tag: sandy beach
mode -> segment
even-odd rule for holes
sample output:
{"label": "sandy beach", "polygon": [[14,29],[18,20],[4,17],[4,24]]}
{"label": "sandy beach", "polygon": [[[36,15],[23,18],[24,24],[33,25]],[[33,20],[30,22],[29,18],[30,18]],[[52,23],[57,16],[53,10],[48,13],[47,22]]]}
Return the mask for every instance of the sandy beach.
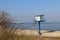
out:
{"label": "sandy beach", "polygon": [[60,31],[54,31],[52,32],[47,32],[42,34],[42,36],[54,37],[60,37]]}

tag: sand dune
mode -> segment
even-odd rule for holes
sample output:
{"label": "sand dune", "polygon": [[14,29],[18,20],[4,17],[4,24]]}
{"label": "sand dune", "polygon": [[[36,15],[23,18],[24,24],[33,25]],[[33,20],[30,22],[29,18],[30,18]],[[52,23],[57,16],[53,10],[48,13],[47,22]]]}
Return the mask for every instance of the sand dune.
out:
{"label": "sand dune", "polygon": [[[41,30],[41,34],[42,32],[41,36],[45,36],[52,37],[60,37],[60,31],[51,31],[45,30]],[[34,30],[18,30],[14,33],[17,33],[17,35],[34,35],[39,36],[39,35],[38,31]]]}

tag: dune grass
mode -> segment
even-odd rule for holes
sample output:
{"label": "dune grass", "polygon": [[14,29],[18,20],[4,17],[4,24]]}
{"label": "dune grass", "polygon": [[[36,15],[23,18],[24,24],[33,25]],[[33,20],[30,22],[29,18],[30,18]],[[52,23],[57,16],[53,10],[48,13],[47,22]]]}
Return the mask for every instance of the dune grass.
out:
{"label": "dune grass", "polygon": [[5,30],[1,30],[0,33],[0,40],[39,40],[39,37],[37,36],[32,36],[20,35],[19,36],[16,34],[13,33],[16,31],[10,30],[11,31]]}
{"label": "dune grass", "polygon": [[29,35],[19,35],[15,34],[15,30],[13,30],[13,29],[8,31],[7,29],[5,30],[0,29],[0,40],[60,40],[60,37],[45,37],[47,36],[43,37],[45,36],[41,36]]}

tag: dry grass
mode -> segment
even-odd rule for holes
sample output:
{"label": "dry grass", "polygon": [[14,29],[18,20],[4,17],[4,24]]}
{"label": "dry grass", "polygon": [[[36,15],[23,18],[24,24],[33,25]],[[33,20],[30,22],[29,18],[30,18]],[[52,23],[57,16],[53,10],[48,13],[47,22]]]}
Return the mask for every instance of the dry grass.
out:
{"label": "dry grass", "polygon": [[15,34],[15,30],[13,30],[13,29],[8,31],[6,28],[6,30],[0,29],[0,40],[60,40],[60,37],[50,37],[42,36],[30,35],[26,36],[28,35],[19,35]]}
{"label": "dry grass", "polygon": [[5,30],[0,30],[0,40],[15,40],[15,36],[16,36],[12,30],[8,31],[7,29]]}
{"label": "dry grass", "polygon": [[37,36],[33,36],[21,35],[17,36],[19,35],[13,33],[16,31],[12,30],[7,31],[9,30],[2,30],[1,28],[0,33],[0,40],[39,40],[39,37]]}
{"label": "dry grass", "polygon": [[21,35],[17,37],[17,39],[22,40],[60,40],[60,37],[48,37],[36,36],[31,36]]}
{"label": "dry grass", "polygon": [[40,40],[39,36],[28,36],[24,35],[26,36],[22,35],[21,36],[21,40]]}

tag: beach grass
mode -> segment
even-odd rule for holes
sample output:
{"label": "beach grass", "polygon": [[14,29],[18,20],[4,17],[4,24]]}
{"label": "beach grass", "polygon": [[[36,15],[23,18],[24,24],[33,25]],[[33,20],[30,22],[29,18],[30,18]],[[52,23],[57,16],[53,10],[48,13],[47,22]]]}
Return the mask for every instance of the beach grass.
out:
{"label": "beach grass", "polygon": [[9,30],[1,30],[0,28],[0,40],[60,40],[60,37],[52,37],[44,36],[38,35],[40,36],[32,35],[20,35],[22,34],[18,35],[14,33],[16,31],[12,30],[8,31]]}
{"label": "beach grass", "polygon": [[46,37],[42,36],[44,37],[38,36],[31,36],[21,35],[19,36],[18,36],[14,39],[19,40],[60,40],[60,37]]}

